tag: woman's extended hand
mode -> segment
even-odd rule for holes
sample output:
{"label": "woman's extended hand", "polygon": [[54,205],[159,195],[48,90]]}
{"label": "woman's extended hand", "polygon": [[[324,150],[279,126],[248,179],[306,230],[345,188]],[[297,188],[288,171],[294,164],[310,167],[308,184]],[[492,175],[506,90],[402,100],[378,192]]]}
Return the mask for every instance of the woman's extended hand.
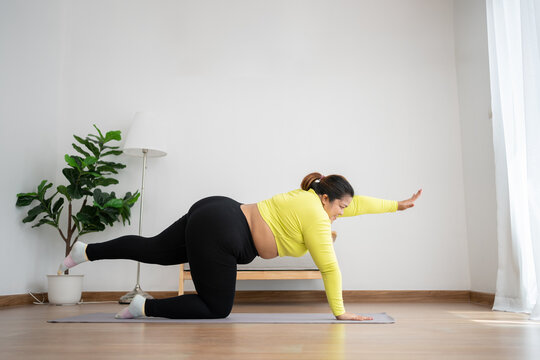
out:
{"label": "woman's extended hand", "polygon": [[421,189],[416,193],[409,199],[401,201],[398,202],[398,210],[403,210],[407,209],[411,207],[414,207],[414,203],[422,193],[422,189]]}
{"label": "woman's extended hand", "polygon": [[355,320],[362,321],[369,320],[373,320],[373,318],[371,317],[367,317],[347,312],[343,314],[335,317],[339,320]]}

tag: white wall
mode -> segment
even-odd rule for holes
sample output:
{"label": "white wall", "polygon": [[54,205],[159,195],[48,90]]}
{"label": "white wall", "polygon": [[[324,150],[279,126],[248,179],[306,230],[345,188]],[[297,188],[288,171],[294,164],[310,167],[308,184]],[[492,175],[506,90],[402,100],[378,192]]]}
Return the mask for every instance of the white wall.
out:
{"label": "white wall", "polygon": [[[346,175],[360,194],[402,200],[422,186],[424,194],[414,209],[398,214],[370,215],[335,222],[339,237],[336,247],[346,289],[470,289],[470,284],[453,24],[453,2],[449,0],[369,1],[234,1],[83,1],[62,3],[54,17],[65,11],[65,51],[63,72],[46,84],[63,85],[61,113],[57,126],[48,136],[58,140],[57,153],[47,154],[60,170],[64,153],[70,152],[71,134],[89,134],[92,122],[106,130],[119,129],[127,132],[133,112],[143,109],[154,110],[170,123],[168,156],[149,162],[145,208],[145,234],[154,235],[182,215],[197,198],[217,194],[230,196],[242,202],[255,202],[298,187],[303,176],[312,170]],[[126,260],[83,264],[72,272],[86,274],[85,290],[130,290],[134,284],[135,264]],[[178,267],[143,265],[142,285],[145,290],[176,290]],[[2,211],[12,217],[7,224],[12,238],[1,243],[29,243],[39,234],[50,233],[27,229],[17,223],[24,215],[10,207]],[[239,282],[237,289],[323,289],[321,281],[277,281],[273,282]],[[140,171],[138,159],[122,158],[129,167],[120,178],[119,193],[139,187]],[[137,231],[138,209],[133,210],[133,227],[116,226],[103,233],[86,236],[86,242],[98,242]],[[53,273],[62,257],[61,251],[45,258],[30,255],[20,266],[35,262]],[[38,181],[38,175],[14,163],[14,169],[30,179],[5,193],[12,197]],[[7,287],[1,283],[0,293],[24,292],[21,286]],[[49,41],[63,41],[51,24]],[[13,266],[12,261],[2,262],[2,272]],[[35,8],[22,10],[24,15],[40,13]],[[35,291],[44,290],[45,284],[36,280]],[[9,138],[9,149],[20,141]],[[38,122],[34,116],[25,116],[25,121]]]}
{"label": "white wall", "polygon": [[0,222],[2,230],[0,237],[0,294],[21,294],[30,289],[36,291],[43,288],[46,274],[57,259],[56,254],[62,251],[62,245],[53,229],[42,228],[31,230],[21,222],[25,213],[15,207],[16,194],[20,192],[34,192],[42,179],[55,180],[56,172],[58,121],[61,115],[62,75],[65,28],[62,1],[2,1],[0,5],[0,147],[2,154],[2,174],[0,178]]}
{"label": "white wall", "polygon": [[497,265],[497,248],[495,178],[492,126],[490,116],[490,89],[486,15],[485,0],[456,0],[454,4],[454,25],[456,42],[456,65],[458,77],[463,161],[467,222],[471,285],[472,290],[495,293]]}

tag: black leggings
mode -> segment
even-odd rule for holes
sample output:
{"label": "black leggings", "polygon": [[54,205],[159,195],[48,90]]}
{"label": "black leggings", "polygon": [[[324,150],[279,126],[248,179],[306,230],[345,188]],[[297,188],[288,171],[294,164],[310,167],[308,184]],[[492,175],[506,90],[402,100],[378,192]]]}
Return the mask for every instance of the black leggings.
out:
{"label": "black leggings", "polygon": [[231,311],[235,295],[237,264],[248,264],[258,255],[251,234],[249,226],[238,202],[228,198],[215,196],[198,201],[189,209],[188,213],[158,235],[150,238],[131,235],[122,237],[102,243],[88,245],[86,251],[88,259],[92,261],[106,259],[129,259],[152,264],[171,265],[189,262],[192,277],[197,294],[190,294],[164,299],[146,299],[145,312],[147,316],[187,319],[222,318],[227,317]]}

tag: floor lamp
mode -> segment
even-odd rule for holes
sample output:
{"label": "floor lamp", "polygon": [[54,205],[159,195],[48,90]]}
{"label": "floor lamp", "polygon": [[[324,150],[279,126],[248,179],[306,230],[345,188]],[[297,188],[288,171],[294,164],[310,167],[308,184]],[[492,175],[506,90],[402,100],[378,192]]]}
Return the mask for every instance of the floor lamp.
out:
{"label": "floor lamp", "polygon": [[[143,158],[142,181],[140,197],[139,236],[142,236],[143,214],[145,179],[147,157],[161,157],[166,155],[165,133],[157,126],[154,114],[146,112],[136,112],[133,122],[128,132],[123,150],[126,154]],[[144,292],[140,286],[140,261],[137,264],[137,282],[134,289],[120,298],[119,303],[124,304],[129,304],[135,295],[139,294],[152,300],[152,296]]]}

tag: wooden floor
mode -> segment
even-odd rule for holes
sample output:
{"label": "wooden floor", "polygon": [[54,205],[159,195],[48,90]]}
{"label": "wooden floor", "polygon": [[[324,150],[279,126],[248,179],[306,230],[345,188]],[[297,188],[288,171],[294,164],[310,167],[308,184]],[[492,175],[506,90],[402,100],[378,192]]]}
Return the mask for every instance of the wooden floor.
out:
{"label": "wooden floor", "polygon": [[[347,304],[347,310],[355,312],[386,312],[397,320],[395,324],[376,325],[360,324],[187,324],[51,324],[45,320],[95,312],[117,312],[124,306],[113,303],[102,303],[71,306],[31,305],[0,309],[0,359],[135,359],[333,359],[540,359],[540,323],[527,321],[527,315],[492,311],[487,307],[466,303],[369,303]],[[232,312],[328,312],[327,304],[312,303],[307,305],[293,304],[236,304]]]}

